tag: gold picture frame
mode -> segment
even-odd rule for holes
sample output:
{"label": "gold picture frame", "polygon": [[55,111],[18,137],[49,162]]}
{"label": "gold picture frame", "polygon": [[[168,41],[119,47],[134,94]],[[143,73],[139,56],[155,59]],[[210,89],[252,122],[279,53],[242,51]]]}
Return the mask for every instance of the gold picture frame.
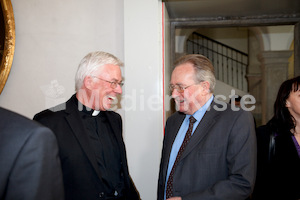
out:
{"label": "gold picture frame", "polygon": [[0,0],[1,4],[2,15],[0,18],[2,24],[1,29],[4,27],[4,31],[2,30],[0,32],[5,34],[0,39],[2,40],[0,44],[0,57],[1,61],[0,70],[0,95],[5,85],[10,72],[13,60],[15,45],[15,23],[14,19],[13,8],[11,2],[11,0]]}

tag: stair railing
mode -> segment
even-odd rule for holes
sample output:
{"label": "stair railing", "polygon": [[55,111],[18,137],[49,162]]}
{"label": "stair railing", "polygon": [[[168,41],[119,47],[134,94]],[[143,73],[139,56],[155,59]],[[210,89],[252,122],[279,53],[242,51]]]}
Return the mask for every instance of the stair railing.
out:
{"label": "stair railing", "polygon": [[246,76],[246,72],[248,64],[248,54],[245,53],[233,48],[212,39],[198,33],[194,32],[187,41],[186,45],[186,49],[187,53],[192,54],[201,54],[209,58],[212,62],[215,68],[215,75],[217,79],[231,86],[246,92],[248,91],[248,86]]}

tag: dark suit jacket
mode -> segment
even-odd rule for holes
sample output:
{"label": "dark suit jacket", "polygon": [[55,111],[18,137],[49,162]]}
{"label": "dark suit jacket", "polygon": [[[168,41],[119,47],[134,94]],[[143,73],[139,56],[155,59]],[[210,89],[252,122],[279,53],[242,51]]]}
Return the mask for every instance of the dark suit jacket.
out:
{"label": "dark suit jacket", "polygon": [[63,191],[63,183],[60,162],[58,155],[58,148],[55,136],[48,128],[44,127],[39,124],[16,113],[0,108],[0,200],[7,200],[60,200],[64,199]]}
{"label": "dark suit jacket", "polygon": [[[212,103],[210,110],[206,112],[191,138],[191,139],[181,157],[174,174],[174,180],[173,184],[174,192],[174,196],[181,196],[183,200],[198,200],[202,199],[206,200],[210,199],[231,200],[245,199],[250,195],[254,185],[256,169],[256,141],[253,117],[250,113],[242,111],[232,111],[227,104],[228,109],[224,111],[217,111],[214,108],[216,104]],[[165,131],[159,177],[158,186],[158,200],[162,200],[164,196],[164,191],[169,158],[173,142],[185,117],[183,113],[175,112],[167,121]]]}
{"label": "dark suit jacket", "polygon": [[[56,135],[59,147],[59,151],[62,167],[66,199],[73,200],[81,200],[86,199],[90,200],[97,199],[106,199],[106,194],[104,192],[105,185],[98,167],[96,158],[92,147],[89,143],[88,134],[85,129],[79,114],[78,107],[74,102],[76,97],[74,94],[67,102],[52,109],[43,111],[33,118],[51,129]],[[123,173],[125,181],[126,199],[131,200],[139,199],[138,194],[129,175],[126,154],[122,134],[122,121],[120,115],[111,111],[105,111],[106,115],[116,137],[120,149],[121,155]],[[60,108],[64,108],[57,112]]]}

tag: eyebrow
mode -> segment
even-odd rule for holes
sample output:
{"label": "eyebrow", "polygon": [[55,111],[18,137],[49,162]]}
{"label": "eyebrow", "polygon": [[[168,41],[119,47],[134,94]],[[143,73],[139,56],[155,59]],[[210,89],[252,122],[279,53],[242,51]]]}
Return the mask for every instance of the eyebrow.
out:
{"label": "eyebrow", "polygon": [[174,85],[183,86],[187,84],[180,83],[176,83],[174,84],[170,83],[170,85]]}
{"label": "eyebrow", "polygon": [[122,82],[124,80],[122,79],[119,81],[118,79],[114,78],[110,81],[115,82]]}

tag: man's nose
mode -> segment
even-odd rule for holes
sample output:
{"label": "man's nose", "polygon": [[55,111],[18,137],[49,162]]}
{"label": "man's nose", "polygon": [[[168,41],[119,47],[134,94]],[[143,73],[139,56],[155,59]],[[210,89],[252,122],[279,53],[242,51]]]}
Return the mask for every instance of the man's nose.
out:
{"label": "man's nose", "polygon": [[175,98],[179,96],[181,94],[175,89],[173,89],[171,96],[172,94],[172,98]]}
{"label": "man's nose", "polygon": [[114,90],[114,92],[119,93],[117,94],[122,94],[122,88],[118,83],[117,86]]}

